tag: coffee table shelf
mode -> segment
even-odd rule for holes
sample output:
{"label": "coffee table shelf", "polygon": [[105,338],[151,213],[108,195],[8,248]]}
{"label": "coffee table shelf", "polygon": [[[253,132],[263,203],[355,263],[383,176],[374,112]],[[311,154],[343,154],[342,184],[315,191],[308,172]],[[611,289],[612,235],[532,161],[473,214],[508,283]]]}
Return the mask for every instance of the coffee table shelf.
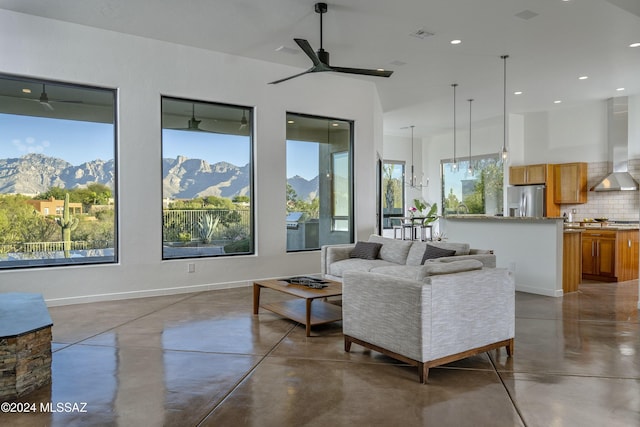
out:
{"label": "coffee table shelf", "polygon": [[[327,287],[320,289],[309,288],[303,285],[292,284],[279,280],[265,280],[254,282],[254,314],[257,315],[260,307],[305,325],[306,329],[306,335],[310,337],[310,330],[312,326],[334,322],[342,319],[342,307],[322,300],[328,297],[339,296],[343,293],[340,282],[329,281]],[[268,288],[299,298],[285,301],[260,305],[260,292],[262,288]]]}

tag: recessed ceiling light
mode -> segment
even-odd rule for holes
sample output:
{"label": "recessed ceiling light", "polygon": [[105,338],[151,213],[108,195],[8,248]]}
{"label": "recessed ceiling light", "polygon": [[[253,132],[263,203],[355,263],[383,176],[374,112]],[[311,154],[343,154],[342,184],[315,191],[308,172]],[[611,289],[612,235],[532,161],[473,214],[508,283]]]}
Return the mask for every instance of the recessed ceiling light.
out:
{"label": "recessed ceiling light", "polygon": [[457,45],[457,44],[461,44],[461,40],[457,39],[453,39],[455,40],[451,40],[450,44]]}
{"label": "recessed ceiling light", "polygon": [[624,87],[620,87],[615,90],[617,91],[623,91],[626,89]]}
{"label": "recessed ceiling light", "polygon": [[628,46],[634,48],[636,47],[640,47],[640,43],[638,42],[634,43],[633,43]]}
{"label": "recessed ceiling light", "polygon": [[577,78],[580,80],[584,80],[588,79],[588,76],[581,76]]}
{"label": "recessed ceiling light", "polygon": [[559,100],[556,100],[555,99],[554,104],[559,104],[563,101]]}
{"label": "recessed ceiling light", "polygon": [[340,125],[337,123],[332,123],[333,128],[334,127],[338,127]]}
{"label": "recessed ceiling light", "polygon": [[293,120],[288,120],[287,123],[289,124],[293,124],[296,122]]}
{"label": "recessed ceiling light", "polygon": [[383,68],[378,68],[377,71],[378,71],[382,72],[386,70]]}
{"label": "recessed ceiling light", "polygon": [[514,95],[520,95],[524,92],[520,91],[516,91],[515,90]]}
{"label": "recessed ceiling light", "polygon": [[23,93],[27,93],[27,94],[31,93],[31,89],[25,88],[23,88],[22,91]]}

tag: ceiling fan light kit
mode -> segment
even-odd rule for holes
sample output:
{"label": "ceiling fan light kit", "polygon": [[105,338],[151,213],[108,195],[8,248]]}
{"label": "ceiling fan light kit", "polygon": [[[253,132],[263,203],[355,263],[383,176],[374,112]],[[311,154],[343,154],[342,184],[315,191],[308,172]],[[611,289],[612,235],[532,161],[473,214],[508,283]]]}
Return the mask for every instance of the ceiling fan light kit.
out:
{"label": "ceiling fan light kit", "polygon": [[330,66],[329,53],[323,49],[323,26],[322,15],[327,12],[328,7],[326,3],[316,3],[314,7],[315,12],[320,15],[320,49],[315,53],[308,40],[297,38],[293,38],[296,43],[309,58],[312,62],[312,67],[303,72],[281,79],[268,83],[271,84],[277,84],[309,73],[324,72],[329,71],[350,74],[375,76],[378,77],[390,77],[393,71],[381,69],[368,69],[344,67]]}

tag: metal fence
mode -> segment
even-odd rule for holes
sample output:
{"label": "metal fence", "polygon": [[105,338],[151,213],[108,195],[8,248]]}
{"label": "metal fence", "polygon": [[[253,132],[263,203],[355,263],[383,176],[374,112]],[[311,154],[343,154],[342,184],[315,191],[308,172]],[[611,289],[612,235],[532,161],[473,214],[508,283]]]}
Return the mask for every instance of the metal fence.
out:
{"label": "metal fence", "polygon": [[213,240],[231,240],[250,236],[251,232],[251,213],[250,209],[237,209],[233,210],[225,209],[200,209],[194,210],[172,209],[167,209],[163,211],[163,241],[167,242],[190,241],[196,241],[200,239],[200,228],[199,224],[203,219],[205,215],[211,215],[215,218],[219,218],[219,224],[213,235]]}
{"label": "metal fence", "polygon": [[46,242],[23,242],[7,244],[0,244],[0,253],[25,253],[48,252],[63,251],[66,249],[70,250],[104,249],[109,248],[114,248],[114,241],[98,240],[93,241],[76,241],[66,242],[69,246],[65,248],[65,243],[64,241]]}

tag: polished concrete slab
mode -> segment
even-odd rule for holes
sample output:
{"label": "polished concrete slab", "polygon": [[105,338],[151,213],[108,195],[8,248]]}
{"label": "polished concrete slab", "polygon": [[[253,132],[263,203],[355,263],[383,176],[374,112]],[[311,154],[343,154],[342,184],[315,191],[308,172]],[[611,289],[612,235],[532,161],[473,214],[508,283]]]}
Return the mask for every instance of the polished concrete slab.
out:
{"label": "polished concrete slab", "polygon": [[[312,337],[306,337],[304,327],[262,309],[257,317],[252,314],[252,288],[247,288],[50,308],[54,324],[52,384],[13,403],[14,412],[0,411],[0,425],[15,426],[361,426],[623,426],[640,425],[640,322],[638,316],[638,281],[619,283],[582,283],[580,291],[557,298],[517,293],[515,356],[509,359],[502,348],[430,370],[429,384],[418,384],[417,369],[353,344],[351,353],[345,353],[340,322],[312,328]],[[265,303],[288,297],[277,292],[262,292]]]}

